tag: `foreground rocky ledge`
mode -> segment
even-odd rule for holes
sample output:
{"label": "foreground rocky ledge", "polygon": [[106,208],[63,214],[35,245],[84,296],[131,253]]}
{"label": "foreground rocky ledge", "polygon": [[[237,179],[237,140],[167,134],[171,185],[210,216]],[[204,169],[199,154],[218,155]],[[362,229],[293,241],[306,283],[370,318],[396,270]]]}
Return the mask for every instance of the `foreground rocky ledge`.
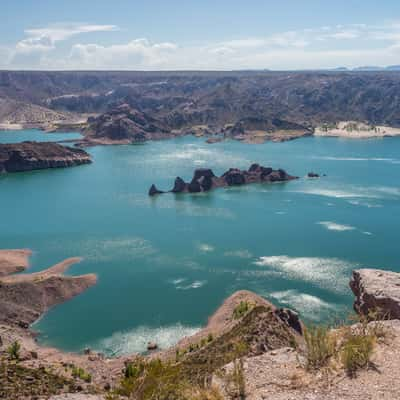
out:
{"label": "foreground rocky ledge", "polygon": [[[237,186],[254,183],[265,183],[282,182],[297,179],[297,177],[289,175],[287,172],[281,169],[275,170],[269,167],[264,167],[257,164],[252,164],[248,170],[242,170],[235,168],[231,168],[218,178],[211,169],[204,168],[195,170],[194,175],[190,183],[186,183],[182,178],[178,177],[175,180],[174,187],[169,191],[173,193],[193,193],[206,192],[218,187]],[[165,193],[159,190],[153,183],[149,190],[149,196]]]}
{"label": "foreground rocky ledge", "polygon": [[[85,394],[72,394],[53,399],[88,399],[99,400],[110,398],[121,400],[128,398],[105,394],[111,389],[118,386],[126,366],[131,363],[146,362],[159,358],[167,370],[181,374],[196,387],[208,384],[219,395],[214,397],[186,396],[184,400],[245,398],[249,400],[320,400],[397,399],[400,387],[400,320],[372,322],[361,329],[378,329],[385,334],[376,341],[371,358],[371,368],[363,368],[354,376],[350,376],[333,358],[334,368],[312,371],[305,369],[306,346],[302,333],[304,328],[296,313],[276,307],[260,296],[248,291],[240,291],[227,298],[210,319],[206,327],[193,336],[182,339],[174,348],[141,357],[134,355],[108,359],[97,353],[87,351],[83,354],[72,354],[38,346],[29,330],[13,325],[10,320],[5,324],[0,321],[0,368],[7,347],[16,340],[22,344],[21,356],[18,366],[21,374],[18,387],[0,373],[0,397],[17,399],[20,392],[27,394],[49,370],[55,376],[45,378],[60,381],[60,386],[47,392],[51,394],[80,391],[99,394],[92,397]],[[387,271],[371,270],[354,271],[351,285],[358,298],[361,292],[370,293],[375,297],[384,294],[386,300],[383,306],[397,302],[400,296],[399,274]],[[62,273],[68,265],[79,259],[71,259],[41,273],[33,274],[35,283],[39,283],[47,277]],[[29,275],[22,274],[0,279],[0,291],[4,284],[30,282]],[[92,377],[89,385],[73,375],[71,365],[81,368]],[[335,329],[332,334],[339,335],[342,328],[344,336],[361,325],[354,325]],[[239,377],[244,392],[236,392],[235,379]],[[163,399],[173,398],[163,391],[158,398]],[[7,371],[14,371],[14,365],[6,364]],[[8,299],[0,298],[0,304]],[[359,311],[366,314],[365,309]]]}
{"label": "foreground rocky ledge", "polygon": [[14,172],[18,172],[51,168],[58,168],[69,167],[83,164],[87,164],[91,162],[90,154],[81,149],[68,147],[56,143],[46,142],[30,142],[26,142],[11,144],[0,144],[0,173]]}
{"label": "foreground rocky ledge", "polygon": [[395,272],[372,269],[362,269],[353,271],[352,277],[350,282],[350,286],[356,297],[354,304],[354,308],[357,313],[367,316],[376,313],[382,318],[389,319],[400,319],[400,274]]}

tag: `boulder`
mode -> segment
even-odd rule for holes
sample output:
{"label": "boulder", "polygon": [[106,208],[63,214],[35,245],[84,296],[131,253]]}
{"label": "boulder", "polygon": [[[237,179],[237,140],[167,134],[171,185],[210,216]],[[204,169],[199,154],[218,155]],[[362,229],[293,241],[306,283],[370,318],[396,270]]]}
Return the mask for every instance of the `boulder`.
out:
{"label": "boulder", "polygon": [[193,179],[191,183],[188,186],[188,191],[191,193],[196,193],[201,192],[201,188],[200,183],[196,180]]}
{"label": "boulder", "polygon": [[255,172],[259,171],[260,167],[261,166],[257,163],[253,163],[250,167],[248,171],[251,172]]}
{"label": "boulder", "polygon": [[321,176],[318,174],[313,172],[309,172],[307,175],[308,178],[318,178]]}
{"label": "boulder", "polygon": [[173,190],[172,188],[171,192],[176,193],[180,193],[186,190],[186,184],[182,178],[178,177],[175,180]]}
{"label": "boulder", "polygon": [[354,304],[354,309],[358,314],[371,317],[376,314],[376,317],[388,319],[400,319],[400,273],[393,272],[374,269],[361,269],[353,271],[350,283],[350,287],[356,297]]}
{"label": "boulder", "polygon": [[268,176],[268,180],[271,182],[279,182],[286,181],[292,179],[284,170],[280,169],[276,171],[272,171]]}
{"label": "boulder", "polygon": [[148,342],[147,346],[147,350],[149,351],[153,351],[157,349],[158,347],[157,343],[153,342]]}
{"label": "boulder", "polygon": [[200,184],[203,191],[208,191],[212,189],[213,184],[213,180],[211,177],[207,176],[202,176],[198,181]]}
{"label": "boulder", "polygon": [[241,170],[237,169],[230,169],[230,170],[226,172],[223,176],[225,181],[228,186],[241,185],[245,184],[246,182],[245,176],[243,172]]}
{"label": "boulder", "polygon": [[194,173],[193,180],[198,180],[203,177],[207,177],[211,178],[215,177],[215,176],[212,170],[207,168],[198,168],[200,169],[196,169]]}
{"label": "boulder", "polygon": [[301,322],[297,313],[290,309],[284,308],[280,308],[276,310],[275,309],[275,314],[284,322],[285,322],[287,326],[293,329],[298,333],[301,335],[303,334],[303,327]]}
{"label": "boulder", "polygon": [[153,183],[149,190],[149,196],[154,196],[158,194],[162,194],[163,192],[157,189],[157,188]]}

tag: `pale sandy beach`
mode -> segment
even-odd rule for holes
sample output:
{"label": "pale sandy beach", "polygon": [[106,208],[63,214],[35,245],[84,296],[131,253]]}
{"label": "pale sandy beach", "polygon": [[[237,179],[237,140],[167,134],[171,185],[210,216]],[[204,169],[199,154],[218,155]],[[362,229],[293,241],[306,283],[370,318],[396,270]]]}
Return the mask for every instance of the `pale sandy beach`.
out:
{"label": "pale sandy beach", "polygon": [[364,123],[360,123],[351,121],[345,121],[337,123],[335,127],[316,127],[314,134],[315,136],[328,137],[358,138],[362,139],[375,138],[389,137],[396,136],[400,136],[400,128],[391,127],[385,126],[374,126],[368,125]]}

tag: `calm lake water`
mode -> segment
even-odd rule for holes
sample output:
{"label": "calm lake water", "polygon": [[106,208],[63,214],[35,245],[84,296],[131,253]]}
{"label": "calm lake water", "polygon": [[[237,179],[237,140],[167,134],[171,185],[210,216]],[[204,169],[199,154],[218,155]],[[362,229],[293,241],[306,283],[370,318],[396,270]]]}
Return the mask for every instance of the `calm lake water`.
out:
{"label": "calm lake water", "polygon": [[[400,222],[400,139],[392,138],[377,140],[345,140],[330,138],[306,138],[290,142],[248,145],[233,141],[209,145],[202,139],[186,138],[138,145],[88,148],[95,163],[79,167],[4,175],[0,177],[0,248],[32,248],[33,252],[31,271],[38,271],[71,256],[83,256],[85,261],[72,267],[69,274],[97,273],[99,284],[72,300],[52,309],[33,327],[41,333],[40,342],[75,352],[90,347],[111,355],[144,350],[148,340],[154,340],[164,347],[193,332],[206,323],[208,317],[227,296],[240,289],[251,289],[278,305],[294,308],[310,323],[346,316],[351,309],[353,297],[347,285],[353,268],[370,267],[400,271],[398,238]],[[170,189],[176,176],[189,180],[195,167],[211,167],[218,175],[230,167],[248,168],[254,162],[283,169],[303,179],[289,183],[214,190],[208,194],[188,195],[166,194],[157,198],[149,198],[146,193],[153,182],[161,189]],[[27,131],[0,133],[0,142],[40,139],[57,140],[71,136]],[[309,170],[328,175],[318,180],[304,179]]]}

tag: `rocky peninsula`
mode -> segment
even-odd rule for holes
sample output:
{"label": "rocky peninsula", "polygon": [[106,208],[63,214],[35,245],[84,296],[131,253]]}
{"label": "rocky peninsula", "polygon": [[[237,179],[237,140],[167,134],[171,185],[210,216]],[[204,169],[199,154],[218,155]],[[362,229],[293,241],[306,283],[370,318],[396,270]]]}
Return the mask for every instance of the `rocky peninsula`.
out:
{"label": "rocky peninsula", "polygon": [[[248,170],[241,170],[237,168],[231,168],[219,177],[215,175],[211,169],[206,168],[196,169],[192,179],[188,184],[182,178],[178,177],[175,179],[174,186],[169,192],[174,193],[193,193],[206,192],[219,187],[237,186],[255,183],[266,183],[283,182],[298,179],[298,177],[292,176],[282,169],[275,170],[270,167],[265,167],[255,163],[251,165]],[[149,196],[166,193],[158,189],[153,183],[149,190]]]}
{"label": "rocky peninsula", "polygon": [[96,283],[96,276],[92,274],[80,276],[63,276],[64,272],[72,265],[81,261],[78,257],[67,259],[57,264],[52,267],[36,273],[26,274],[27,273],[13,274],[19,272],[29,267],[27,259],[31,253],[29,250],[0,250],[0,323],[15,325],[22,327],[27,327],[36,320],[51,307],[72,298]]}
{"label": "rocky peninsula", "polygon": [[91,163],[91,158],[88,153],[81,149],[64,146],[56,143],[46,142],[35,142],[27,141],[22,143],[10,144],[0,144],[0,173],[9,173],[51,168],[61,168],[74,166]]}

